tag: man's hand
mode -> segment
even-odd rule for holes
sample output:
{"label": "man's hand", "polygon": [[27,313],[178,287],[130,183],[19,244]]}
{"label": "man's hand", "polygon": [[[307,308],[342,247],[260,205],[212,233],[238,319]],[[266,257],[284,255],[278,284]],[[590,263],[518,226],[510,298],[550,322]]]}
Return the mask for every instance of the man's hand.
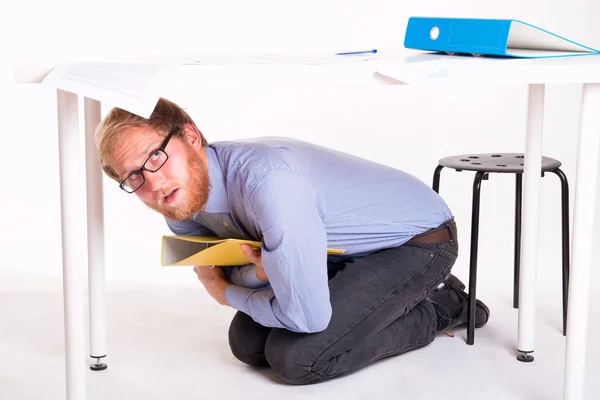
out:
{"label": "man's hand", "polygon": [[226,299],[225,292],[230,283],[224,279],[224,270],[220,267],[194,266],[194,270],[200,280],[210,295],[223,305],[229,305]]}
{"label": "man's hand", "polygon": [[252,263],[256,265],[256,278],[263,282],[268,282],[268,278],[263,268],[261,250],[252,248],[250,245],[245,244],[241,244],[242,251],[248,258]]}

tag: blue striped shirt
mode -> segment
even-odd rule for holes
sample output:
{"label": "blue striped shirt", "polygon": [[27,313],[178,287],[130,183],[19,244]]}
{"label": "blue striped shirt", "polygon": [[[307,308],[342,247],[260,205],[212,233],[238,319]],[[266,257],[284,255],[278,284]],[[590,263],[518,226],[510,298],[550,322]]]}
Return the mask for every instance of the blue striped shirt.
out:
{"label": "blue striped shirt", "polygon": [[262,262],[270,283],[263,285],[256,277],[253,267],[236,268],[227,275],[232,283],[226,290],[226,297],[230,306],[247,314],[263,326],[283,328],[296,332],[318,332],[326,329],[331,317],[327,271],[327,247],[345,249],[348,256],[361,256],[386,248],[400,246],[415,235],[437,226],[454,217],[446,203],[427,185],[408,173],[331,149],[289,138],[261,138],[255,139],[213,143],[206,148],[211,188],[206,208],[186,221],[166,220],[172,232],[179,235],[214,235],[225,238],[241,238],[262,241]]}

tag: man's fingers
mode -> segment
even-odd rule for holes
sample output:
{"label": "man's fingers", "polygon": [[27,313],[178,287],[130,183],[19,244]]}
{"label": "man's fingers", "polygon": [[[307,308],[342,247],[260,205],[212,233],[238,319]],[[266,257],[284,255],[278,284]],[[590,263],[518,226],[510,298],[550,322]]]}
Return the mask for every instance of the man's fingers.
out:
{"label": "man's fingers", "polygon": [[254,255],[250,246],[246,244],[241,244],[241,249],[244,254],[252,261],[252,259]]}
{"label": "man's fingers", "polygon": [[194,266],[193,271],[200,277],[201,274],[207,272],[204,270],[211,267],[205,266]]}
{"label": "man's fingers", "polygon": [[251,262],[255,264],[260,261],[260,250],[254,250],[251,246],[246,244],[242,244],[241,247],[243,253],[248,257]]}

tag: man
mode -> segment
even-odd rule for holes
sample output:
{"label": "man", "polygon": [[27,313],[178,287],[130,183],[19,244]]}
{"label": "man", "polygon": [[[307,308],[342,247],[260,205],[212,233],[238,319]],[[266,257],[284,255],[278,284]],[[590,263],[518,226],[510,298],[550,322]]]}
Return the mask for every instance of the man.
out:
{"label": "man", "polygon": [[[437,331],[465,325],[467,305],[463,284],[450,273],[458,252],[457,233],[452,213],[442,199],[426,185],[407,173],[330,149],[300,141],[282,138],[266,138],[209,144],[188,114],[174,103],[162,98],[148,120],[116,108],[108,114],[97,129],[96,140],[103,170],[127,192],[134,193],[148,206],[164,215],[172,233],[180,235],[210,235],[263,241],[260,250],[243,245],[243,250],[253,264],[237,267],[196,266],[194,270],[208,292],[220,303],[238,310],[230,326],[229,341],[232,352],[241,361],[253,366],[270,366],[287,382],[297,384],[314,383],[347,374],[383,358],[400,354],[425,346],[434,340]],[[489,308],[477,301],[476,327],[484,326],[489,317]],[[343,256],[327,256],[327,247],[346,250]]]}

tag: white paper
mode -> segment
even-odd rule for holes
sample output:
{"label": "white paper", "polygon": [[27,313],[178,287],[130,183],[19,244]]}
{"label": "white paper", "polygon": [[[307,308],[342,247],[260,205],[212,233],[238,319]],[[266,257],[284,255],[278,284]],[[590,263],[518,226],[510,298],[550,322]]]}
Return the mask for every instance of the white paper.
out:
{"label": "white paper", "polygon": [[513,21],[510,28],[507,46],[507,53],[520,56],[529,57],[537,57],[566,56],[578,54],[592,54],[598,52],[547,31],[541,29],[519,21]]}
{"label": "white paper", "polygon": [[376,74],[387,79],[399,84],[415,84],[433,78],[439,74],[445,75],[446,71],[440,64],[439,61],[426,61],[428,62],[406,63],[396,65],[384,66],[377,69]]}
{"label": "white paper", "polygon": [[380,67],[376,70],[376,74],[382,78],[393,82],[397,84],[412,84],[458,80],[476,80],[491,74],[500,77],[506,74],[507,70],[534,63],[531,59],[522,59],[463,57],[441,57],[441,58],[427,61],[409,62],[398,64],[391,63]]}
{"label": "white paper", "polygon": [[373,53],[365,52],[361,53],[348,55],[337,55],[333,53],[290,54],[270,53],[248,54],[203,54],[195,56],[190,56],[185,60],[182,61],[182,65],[273,65],[277,64],[298,65],[326,65],[342,63],[351,63],[387,59],[395,57],[397,55],[383,55],[377,52]]}
{"label": "white paper", "polygon": [[55,67],[42,82],[63,90],[82,95],[97,100],[109,103],[148,119],[154,109],[159,99],[161,79],[165,73],[174,66],[167,64],[136,62],[129,63],[80,63],[62,64]]}

